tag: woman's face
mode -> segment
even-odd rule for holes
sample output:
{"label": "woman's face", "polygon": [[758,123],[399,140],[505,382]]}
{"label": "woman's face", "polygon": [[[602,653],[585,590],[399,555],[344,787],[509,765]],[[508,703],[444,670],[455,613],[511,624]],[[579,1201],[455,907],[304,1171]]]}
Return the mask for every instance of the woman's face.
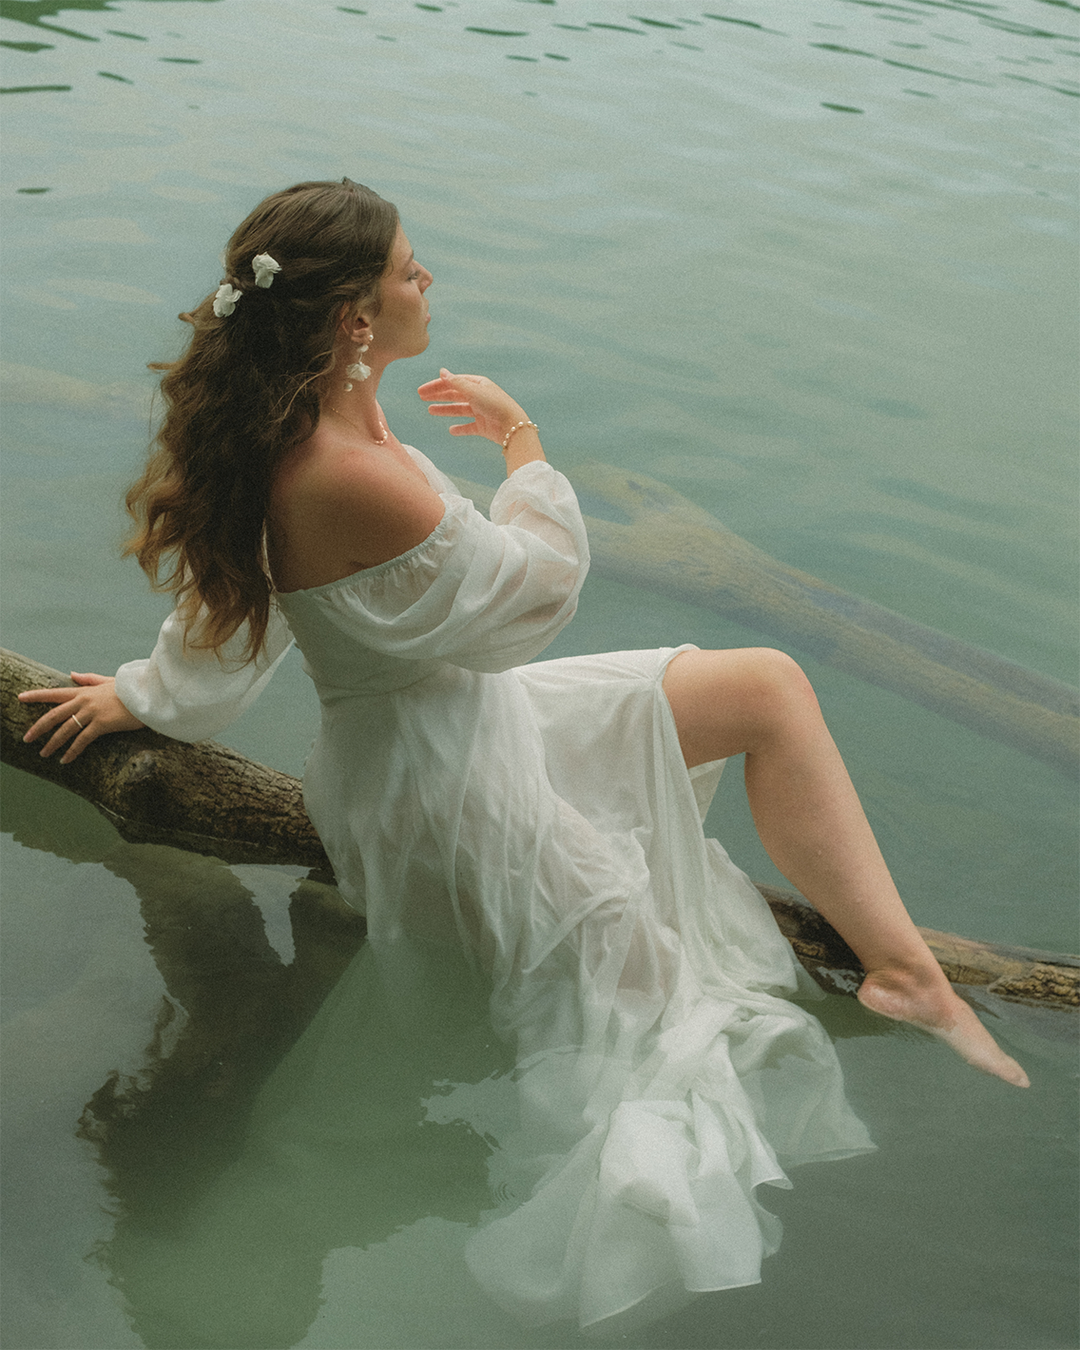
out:
{"label": "woman's face", "polygon": [[431,273],[417,262],[405,233],[399,223],[388,270],[383,276],[380,287],[380,310],[371,320],[373,338],[368,359],[383,358],[390,360],[421,354],[429,344],[427,328],[430,316],[425,294],[433,279]]}

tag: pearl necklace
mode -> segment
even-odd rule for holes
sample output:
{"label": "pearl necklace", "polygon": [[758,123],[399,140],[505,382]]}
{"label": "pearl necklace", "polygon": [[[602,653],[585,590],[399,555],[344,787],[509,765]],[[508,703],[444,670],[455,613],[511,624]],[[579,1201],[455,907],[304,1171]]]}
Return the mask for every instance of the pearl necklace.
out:
{"label": "pearl necklace", "polygon": [[[359,426],[349,418],[336,409],[331,407],[328,412],[349,424],[362,438],[367,438],[367,433],[363,432]],[[383,434],[380,438],[371,438],[374,444],[379,445],[385,444],[388,439],[389,432],[387,426],[380,420],[380,424]]]}

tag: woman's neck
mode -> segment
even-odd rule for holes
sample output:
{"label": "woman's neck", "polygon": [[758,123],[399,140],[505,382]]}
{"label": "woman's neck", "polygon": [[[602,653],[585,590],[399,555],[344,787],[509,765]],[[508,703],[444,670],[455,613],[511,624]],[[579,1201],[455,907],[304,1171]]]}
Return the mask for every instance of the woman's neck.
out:
{"label": "woman's neck", "polygon": [[373,369],[370,376],[362,381],[356,378],[350,379],[335,371],[329,390],[320,403],[320,415],[332,414],[339,423],[346,424],[363,437],[379,445],[386,440],[388,433],[377,399],[379,381],[382,371]]}

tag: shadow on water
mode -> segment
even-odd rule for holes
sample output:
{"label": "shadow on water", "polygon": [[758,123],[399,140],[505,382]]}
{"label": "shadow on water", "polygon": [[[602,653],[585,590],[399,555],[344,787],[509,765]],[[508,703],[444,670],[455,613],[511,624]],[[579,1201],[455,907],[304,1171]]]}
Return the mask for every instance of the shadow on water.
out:
{"label": "shadow on water", "polygon": [[323,1261],[336,1248],[367,1248],[422,1218],[474,1224],[487,1203],[487,1142],[461,1122],[426,1122],[422,1103],[450,1077],[476,1078],[508,1066],[492,1054],[485,993],[455,959],[388,971],[364,947],[364,925],[323,882],[300,878],[288,904],[294,958],[286,964],[272,945],[253,893],[226,864],[161,846],[118,843],[114,831],[52,788],[19,775],[18,790],[6,793],[4,827],[19,843],[82,863],[97,862],[136,892],[146,942],[166,987],[142,1062],[133,1072],[111,1071],[86,1104],[75,1133],[90,1144],[102,1168],[114,1226],[92,1255],[124,1298],[131,1323],[146,1346],[172,1350],[218,1345],[238,1348],[292,1346],[302,1339],[320,1304]]}
{"label": "shadow on water", "polygon": [[233,1350],[269,1350],[301,1342],[319,1306],[324,1259],[333,1248],[367,1246],[426,1216],[473,1224],[486,1203],[487,1143],[463,1124],[425,1122],[423,1102],[450,1076],[491,1072],[485,997],[462,998],[462,972],[428,967],[386,974],[365,949],[363,924],[325,884],[299,879],[288,908],[294,955],[287,964],[271,945],[254,893],[225,864],[161,846],[122,844],[109,825],[47,784],[22,783],[0,802],[0,828],[28,846],[82,863],[99,863],[135,890],[146,941],[166,987],[151,1040],[135,1073],[111,1072],[86,1105],[76,1132],[94,1148],[112,1204],[113,1231],[93,1254],[126,1301],[128,1314],[148,1350],[196,1350],[227,1345]]}

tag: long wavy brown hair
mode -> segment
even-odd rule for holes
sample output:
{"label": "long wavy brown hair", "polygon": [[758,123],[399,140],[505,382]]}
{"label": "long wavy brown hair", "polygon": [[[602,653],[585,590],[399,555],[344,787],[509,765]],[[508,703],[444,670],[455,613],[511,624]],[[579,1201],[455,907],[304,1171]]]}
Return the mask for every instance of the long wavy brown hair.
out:
{"label": "long wavy brown hair", "polygon": [[[138,527],[124,552],[135,555],[156,589],[172,591],[190,645],[217,651],[247,624],[244,659],[254,659],[265,642],[273,588],[265,560],[264,531],[273,476],[285,453],[311,435],[319,419],[319,402],[334,364],[335,339],[342,314],[349,307],[377,300],[380,281],[388,267],[398,224],[397,209],[368,188],[344,178],[342,182],[304,182],[268,197],[240,224],[227,245],[224,280],[243,293],[230,316],[216,317],[211,294],[182,319],[194,327],[188,349],[176,363],[160,364],[165,412],[144,473],[127,494],[127,506]],[[265,252],[281,266],[268,288],[256,287],[252,259]]]}

